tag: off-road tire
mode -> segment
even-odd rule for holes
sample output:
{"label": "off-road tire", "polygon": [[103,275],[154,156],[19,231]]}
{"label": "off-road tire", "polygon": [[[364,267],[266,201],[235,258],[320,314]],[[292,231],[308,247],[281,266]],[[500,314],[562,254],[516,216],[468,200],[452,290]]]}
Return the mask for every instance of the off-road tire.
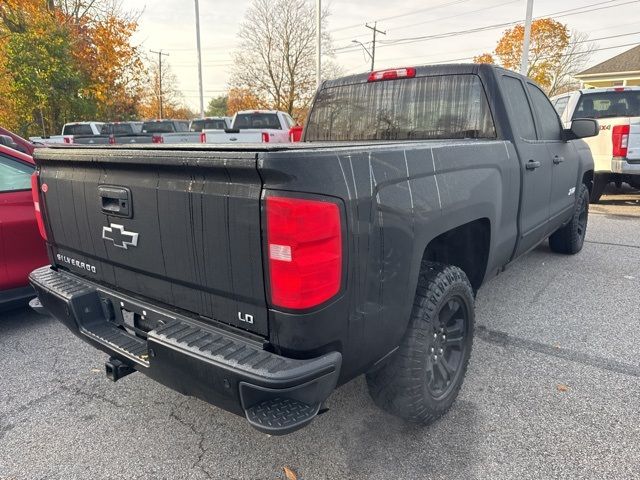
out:
{"label": "off-road tire", "polygon": [[590,193],[589,200],[592,203],[599,203],[600,199],[603,194],[605,189],[610,182],[608,175],[596,174],[593,180],[593,185]]}
{"label": "off-road tire", "polygon": [[565,254],[576,254],[582,249],[586,234],[588,220],[589,204],[589,193],[587,187],[581,183],[577,196],[573,214],[571,221],[566,225],[555,232],[549,237],[549,246],[553,252]]}
{"label": "off-road tire", "polygon": [[[462,385],[467,368],[472,347],[474,327],[474,293],[466,274],[458,267],[431,262],[423,262],[410,320],[402,343],[386,365],[366,375],[369,392],[375,403],[384,410],[413,423],[429,424],[447,412],[454,402]],[[448,325],[458,324],[456,317],[463,308],[465,316],[464,327],[459,339],[460,350],[454,357],[455,347],[450,346],[456,338],[453,328],[446,331],[451,333],[448,341],[442,338],[444,333],[434,341],[434,335],[441,333],[442,321],[451,313]],[[448,362],[455,360],[455,370],[448,385],[439,367],[434,361],[433,346],[444,345],[445,365],[451,367]],[[447,389],[438,397],[432,393],[436,379],[433,375],[443,379]],[[461,310],[452,311],[456,302]]]}
{"label": "off-road tire", "polygon": [[640,175],[636,176],[633,177],[635,178],[630,179],[628,183],[632,188],[640,190]]}

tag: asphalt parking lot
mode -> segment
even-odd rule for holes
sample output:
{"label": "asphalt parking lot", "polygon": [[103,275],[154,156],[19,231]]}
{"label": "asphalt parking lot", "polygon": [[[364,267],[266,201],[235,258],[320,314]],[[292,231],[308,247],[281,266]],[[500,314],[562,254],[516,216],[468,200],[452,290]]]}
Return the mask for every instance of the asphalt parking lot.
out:
{"label": "asphalt parking lot", "polygon": [[103,376],[105,356],[74,337],[58,322],[23,309],[0,314],[0,479],[269,479],[284,478],[283,466],[291,467],[301,479],[617,478],[640,478],[640,230],[640,194],[628,191],[621,195],[604,197],[602,205],[593,206],[584,252],[571,258],[551,253],[545,243],[482,288],[477,298],[477,334],[467,380],[451,413],[429,428],[415,428],[379,411],[369,398],[362,378],[340,388],[328,400],[329,411],[304,429],[285,437],[267,437],[250,428],[243,419],[171,391],[136,373],[114,384]]}

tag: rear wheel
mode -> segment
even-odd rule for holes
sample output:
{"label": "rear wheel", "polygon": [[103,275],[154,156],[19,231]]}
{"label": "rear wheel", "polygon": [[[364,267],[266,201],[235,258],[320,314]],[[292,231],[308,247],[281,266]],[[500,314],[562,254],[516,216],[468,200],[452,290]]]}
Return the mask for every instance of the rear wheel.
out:
{"label": "rear wheel", "polygon": [[558,253],[569,254],[576,254],[582,249],[585,239],[588,220],[589,204],[589,192],[585,184],[580,185],[572,218],[569,223],[552,234],[549,239],[549,243],[551,250]]}
{"label": "rear wheel", "polygon": [[392,359],[382,368],[366,375],[369,392],[377,405],[388,412],[414,423],[428,424],[444,414],[454,403],[463,382],[471,351],[474,326],[474,297],[472,288],[464,272],[457,267],[424,261],[417,289],[411,318],[402,343]]}

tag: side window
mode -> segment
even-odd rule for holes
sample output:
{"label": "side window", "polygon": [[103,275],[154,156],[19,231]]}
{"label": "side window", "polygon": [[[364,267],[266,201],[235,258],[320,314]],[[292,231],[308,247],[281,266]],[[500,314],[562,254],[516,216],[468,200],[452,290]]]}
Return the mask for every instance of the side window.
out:
{"label": "side window", "polygon": [[554,106],[559,116],[562,116],[567,106],[569,99],[568,95],[560,98],[556,100]]}
{"label": "side window", "polygon": [[562,140],[562,129],[559,117],[556,111],[545,94],[540,89],[534,85],[528,83],[528,87],[537,116],[541,126],[540,139],[543,140]]}
{"label": "side window", "polygon": [[503,76],[502,81],[505,95],[510,106],[510,111],[519,134],[521,138],[532,140],[537,140],[533,115],[531,111],[524,88],[520,80],[516,78],[508,76]]}
{"label": "side window", "polygon": [[4,156],[0,155],[0,193],[4,192],[25,190],[29,190],[31,187],[31,175],[35,168],[29,165],[9,158]]}

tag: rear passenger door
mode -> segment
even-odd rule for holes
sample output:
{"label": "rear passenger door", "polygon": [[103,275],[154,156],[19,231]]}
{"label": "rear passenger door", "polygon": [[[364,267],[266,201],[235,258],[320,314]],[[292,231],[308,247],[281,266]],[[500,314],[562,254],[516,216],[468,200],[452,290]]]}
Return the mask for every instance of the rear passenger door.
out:
{"label": "rear passenger door", "polygon": [[549,201],[551,189],[552,173],[552,162],[546,144],[538,139],[533,112],[523,83],[519,78],[508,75],[502,75],[502,84],[514,134],[515,147],[518,154],[522,173],[522,189],[519,222],[519,229],[520,235],[516,255],[526,252],[543,240],[547,233],[547,227],[549,216]]}
{"label": "rear passenger door", "polygon": [[561,120],[548,98],[536,85],[528,82],[527,86],[535,112],[539,141],[545,143],[552,161],[552,171],[549,224],[547,231],[548,235],[554,231],[571,216],[574,208],[579,162],[577,151],[573,143],[564,140]]}

